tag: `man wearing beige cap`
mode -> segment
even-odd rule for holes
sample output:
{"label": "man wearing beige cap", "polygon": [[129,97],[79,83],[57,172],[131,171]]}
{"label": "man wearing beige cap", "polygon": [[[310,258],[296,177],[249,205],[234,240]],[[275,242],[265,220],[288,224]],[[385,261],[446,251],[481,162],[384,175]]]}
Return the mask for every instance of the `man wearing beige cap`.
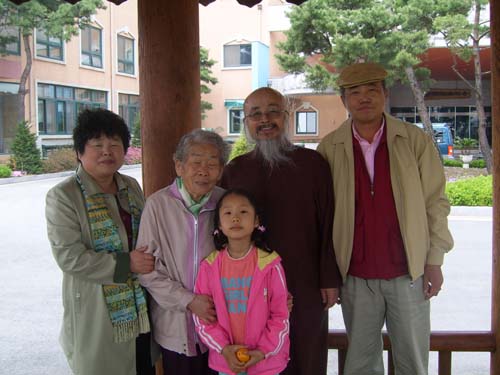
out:
{"label": "man wearing beige cap", "polygon": [[381,328],[385,324],[391,340],[395,370],[398,375],[427,375],[430,328],[430,298],[438,294],[443,282],[441,267],[445,253],[453,247],[453,241],[448,228],[447,217],[451,208],[445,194],[445,178],[441,161],[430,137],[414,125],[400,121],[384,112],[387,95],[384,80],[388,74],[381,65],[370,63],[358,63],[345,67],[338,79],[342,100],[350,116],[339,128],[326,136],[317,149],[330,164],[333,178],[334,208],[333,240],[337,261],[344,283],[340,295],[341,304],[349,341],[344,375],[383,375]]}

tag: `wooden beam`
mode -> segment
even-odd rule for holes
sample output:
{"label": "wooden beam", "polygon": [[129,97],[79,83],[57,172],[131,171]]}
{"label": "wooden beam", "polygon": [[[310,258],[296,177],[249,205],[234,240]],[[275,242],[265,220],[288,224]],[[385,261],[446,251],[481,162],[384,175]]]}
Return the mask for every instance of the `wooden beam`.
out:
{"label": "wooden beam", "polygon": [[[480,352],[493,352],[495,349],[495,339],[492,332],[488,331],[432,331],[430,339],[430,351]],[[348,345],[347,335],[344,330],[330,330],[328,338],[328,348],[335,349],[346,350]],[[383,332],[383,338],[384,350],[389,350],[391,346],[387,332]]]}
{"label": "wooden beam", "polygon": [[[490,0],[490,16],[491,38],[492,51],[491,72],[492,137],[493,163],[493,247],[492,292],[492,331],[495,337],[496,347],[500,348],[500,285],[500,0]],[[500,354],[498,350],[492,353],[490,374],[500,374]]]}
{"label": "wooden beam", "polygon": [[138,7],[141,115],[143,183],[146,196],[171,183],[176,175],[172,157],[180,137],[201,125],[200,98],[199,32],[198,0],[169,1],[159,0],[138,0]]}

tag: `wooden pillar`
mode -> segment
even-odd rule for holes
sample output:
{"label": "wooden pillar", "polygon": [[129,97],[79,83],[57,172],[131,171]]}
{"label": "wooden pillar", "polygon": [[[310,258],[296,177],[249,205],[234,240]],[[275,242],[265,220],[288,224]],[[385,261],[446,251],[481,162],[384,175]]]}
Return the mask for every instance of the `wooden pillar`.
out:
{"label": "wooden pillar", "polygon": [[500,267],[500,0],[490,0],[491,39],[492,51],[491,73],[492,115],[492,139],[493,161],[493,255],[492,290],[492,330],[495,336],[496,347],[496,351],[492,353],[490,374],[495,375],[500,375]]}
{"label": "wooden pillar", "polygon": [[171,183],[175,175],[172,157],[180,137],[201,125],[200,102],[199,32],[199,19],[198,0],[167,1],[163,0],[138,0],[139,54],[141,112],[143,186],[146,196]]}

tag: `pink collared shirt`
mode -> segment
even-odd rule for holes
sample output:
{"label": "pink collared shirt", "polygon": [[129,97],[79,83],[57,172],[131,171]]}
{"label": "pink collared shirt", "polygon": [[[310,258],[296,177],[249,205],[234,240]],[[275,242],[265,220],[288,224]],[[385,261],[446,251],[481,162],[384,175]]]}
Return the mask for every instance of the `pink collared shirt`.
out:
{"label": "pink collared shirt", "polygon": [[383,117],[381,125],[379,129],[375,134],[371,143],[366,140],[360,136],[355,127],[353,121],[352,128],[354,137],[358,140],[364,157],[366,167],[372,184],[374,179],[374,172],[375,153],[380,142],[383,132],[385,124],[385,117]]}

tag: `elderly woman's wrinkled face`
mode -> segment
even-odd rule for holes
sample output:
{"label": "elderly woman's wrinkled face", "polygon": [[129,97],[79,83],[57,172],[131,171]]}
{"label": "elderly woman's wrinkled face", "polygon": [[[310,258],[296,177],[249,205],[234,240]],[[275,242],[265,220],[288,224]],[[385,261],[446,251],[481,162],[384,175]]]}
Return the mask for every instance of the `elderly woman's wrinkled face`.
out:
{"label": "elderly woman's wrinkled face", "polygon": [[222,166],[220,163],[220,157],[219,152],[216,147],[210,144],[194,144],[189,147],[188,153],[184,161],[175,160],[175,167],[177,175],[182,178],[183,184],[190,195],[196,202],[206,194],[212,191],[222,174]]}
{"label": "elderly woman's wrinkled face", "polygon": [[83,154],[78,153],[78,157],[85,171],[97,180],[109,178],[123,165],[125,153],[122,139],[118,136],[108,137],[104,135],[99,136],[101,137],[89,139],[86,144]]}

